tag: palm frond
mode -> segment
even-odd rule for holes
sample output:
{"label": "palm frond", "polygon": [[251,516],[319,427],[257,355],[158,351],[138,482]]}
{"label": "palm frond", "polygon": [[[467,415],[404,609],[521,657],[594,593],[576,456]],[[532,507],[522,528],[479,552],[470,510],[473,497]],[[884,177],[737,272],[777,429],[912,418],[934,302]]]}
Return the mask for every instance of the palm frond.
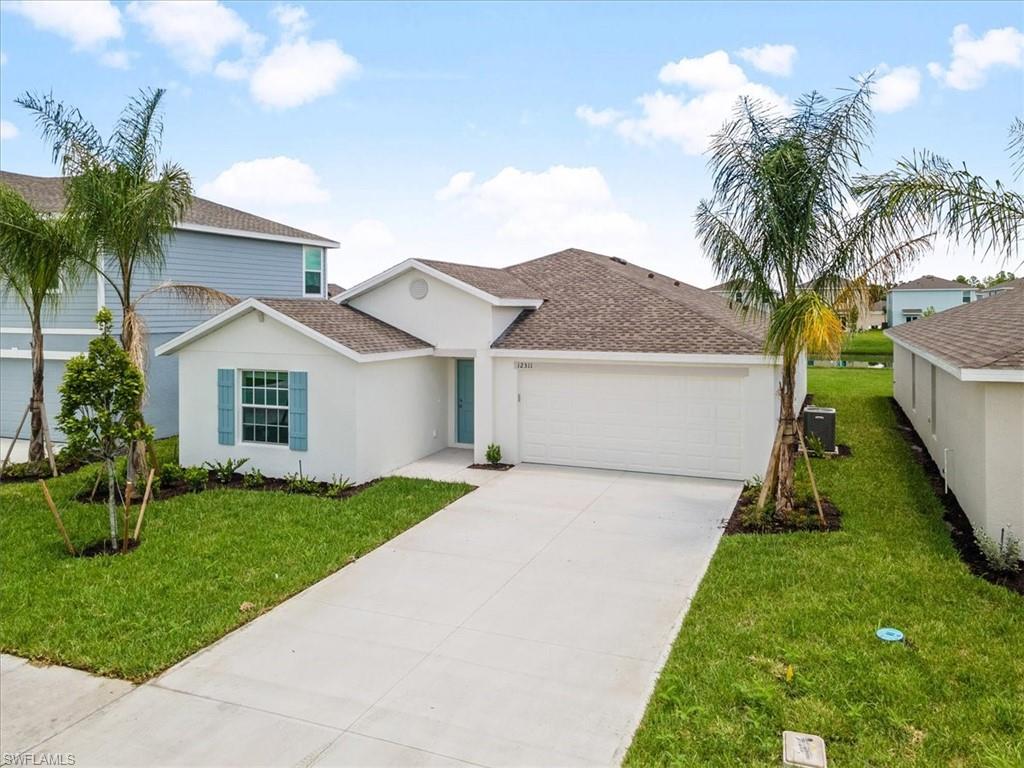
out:
{"label": "palm frond", "polygon": [[102,136],[92,123],[85,119],[79,110],[55,99],[52,93],[41,95],[26,92],[15,99],[15,103],[33,113],[37,127],[45,140],[51,144],[52,161],[62,167],[65,175],[75,175],[91,159],[101,159],[106,155],[106,145]]}
{"label": "palm frond", "polygon": [[136,306],[148,298],[162,294],[167,294],[193,305],[206,309],[222,309],[236,304],[238,300],[231,295],[213,288],[197,284],[191,284],[164,282],[139,294],[135,301]]}
{"label": "palm frond", "polygon": [[771,355],[778,355],[791,360],[796,358],[804,351],[832,356],[837,355],[842,344],[843,332],[841,320],[827,299],[814,290],[805,290],[792,299],[776,307],[769,318],[765,341],[765,351]]}

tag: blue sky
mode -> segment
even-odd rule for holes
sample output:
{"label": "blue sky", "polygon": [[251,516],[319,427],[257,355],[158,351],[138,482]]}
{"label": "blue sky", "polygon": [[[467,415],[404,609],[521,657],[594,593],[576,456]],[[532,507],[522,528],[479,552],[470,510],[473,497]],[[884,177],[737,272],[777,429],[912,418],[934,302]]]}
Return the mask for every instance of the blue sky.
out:
{"label": "blue sky", "polygon": [[[144,86],[168,87],[164,156],[187,166],[201,195],[342,240],[330,259],[330,279],[348,286],[403,258],[418,256],[501,266],[573,245],[615,254],[702,286],[715,280],[692,235],[692,215],[698,199],[709,192],[703,144],[741,92],[784,105],[811,88],[831,92],[872,68],[882,72],[870,169],[883,170],[914,149],[927,146],[991,178],[1012,182],[1005,149],[1007,128],[1024,103],[1024,5],[1017,3],[398,4],[274,3],[14,3],[0,2],[0,167],[17,172],[50,174],[56,171],[27,114],[12,102],[22,91],[55,92],[107,130],[128,97]],[[1003,265],[941,246],[912,272],[988,274]]]}

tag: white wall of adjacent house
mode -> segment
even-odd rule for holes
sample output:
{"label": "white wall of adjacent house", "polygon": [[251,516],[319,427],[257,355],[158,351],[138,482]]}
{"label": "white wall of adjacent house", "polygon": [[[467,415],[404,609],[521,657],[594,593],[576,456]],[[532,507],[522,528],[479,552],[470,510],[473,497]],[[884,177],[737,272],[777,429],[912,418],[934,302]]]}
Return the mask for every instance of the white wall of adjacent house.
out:
{"label": "white wall of adjacent house", "polygon": [[[249,460],[243,471],[257,467],[268,477],[279,477],[298,471],[301,460],[304,475],[327,481],[334,475],[358,482],[369,480],[444,446],[443,386],[443,362],[428,356],[359,364],[267,316],[260,322],[258,313],[251,311],[178,351],[180,414],[179,460],[184,466],[244,457]],[[241,427],[240,387],[236,378],[234,444],[219,444],[217,369],[236,370],[303,371],[307,373],[308,419],[307,450],[293,450],[287,445],[275,445],[245,441]]]}
{"label": "white wall of adjacent house", "polygon": [[954,494],[976,530],[983,530],[998,540],[1004,530],[1024,540],[1024,384],[963,381],[896,343],[894,347],[894,394]]}

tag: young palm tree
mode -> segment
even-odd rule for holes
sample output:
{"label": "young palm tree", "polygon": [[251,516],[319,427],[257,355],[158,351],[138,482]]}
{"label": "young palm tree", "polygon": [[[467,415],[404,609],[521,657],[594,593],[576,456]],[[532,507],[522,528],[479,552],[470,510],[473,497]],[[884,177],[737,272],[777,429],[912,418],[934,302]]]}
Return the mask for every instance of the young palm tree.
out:
{"label": "young palm tree", "polygon": [[[1013,265],[1019,253],[1021,236],[1024,229],[1024,195],[997,181],[991,184],[981,177],[971,173],[965,165],[957,166],[941,156],[925,150],[901,160],[892,172],[859,178],[856,189],[868,206],[880,215],[900,220],[906,225],[922,224],[933,228],[955,242],[965,241],[983,254],[994,253],[1006,264]],[[1019,179],[1024,171],[1024,121],[1017,117],[1010,129],[1009,151],[1015,179]]]}
{"label": "young palm tree", "polygon": [[[189,174],[177,163],[158,163],[163,131],[160,107],[164,89],[142,91],[129,102],[107,140],[75,109],[55,100],[51,94],[41,97],[26,93],[15,101],[33,113],[44,139],[51,142],[54,162],[60,162],[66,179],[67,214],[81,222],[105,258],[100,272],[117,297],[121,311],[121,342],[133,363],[145,374],[148,355],[148,341],[140,304],[155,293],[172,293],[193,303],[232,303],[232,297],[204,286],[166,283],[144,291],[139,291],[140,273],[157,274],[165,267],[164,248],[192,201],[192,183]],[[131,467],[140,472],[145,466],[145,446],[136,446]]]}
{"label": "young palm tree", "polygon": [[30,402],[30,428],[29,461],[41,461],[45,455],[44,432],[44,340],[42,330],[42,319],[45,311],[54,308],[75,288],[83,270],[82,266],[95,253],[78,221],[65,215],[49,216],[38,213],[18,192],[0,183],[0,270],[5,292],[16,295],[28,314],[32,337],[31,348],[32,383]]}
{"label": "young palm tree", "polygon": [[793,512],[796,432],[794,395],[798,368],[806,351],[837,353],[844,332],[837,311],[846,310],[865,295],[871,282],[887,282],[928,244],[928,237],[909,237],[898,221],[880,218],[858,208],[853,192],[853,172],[860,169],[862,153],[871,134],[870,79],[833,101],[813,92],[797,101],[792,112],[783,115],[756,101],[741,99],[735,116],[713,137],[709,161],[714,187],[713,197],[700,203],[696,215],[696,233],[720,280],[743,287],[742,301],[733,301],[739,312],[760,315],[765,325],[765,352],[781,359],[780,420],[758,507],[764,510],[768,493],[774,494],[775,514],[784,519]]}

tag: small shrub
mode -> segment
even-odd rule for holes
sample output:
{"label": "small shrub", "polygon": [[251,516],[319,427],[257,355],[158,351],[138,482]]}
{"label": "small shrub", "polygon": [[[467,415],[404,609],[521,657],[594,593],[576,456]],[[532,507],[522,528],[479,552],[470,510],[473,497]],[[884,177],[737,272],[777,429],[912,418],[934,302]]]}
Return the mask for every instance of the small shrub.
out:
{"label": "small shrub", "polygon": [[981,552],[991,570],[996,573],[1003,574],[1015,574],[1020,568],[1022,550],[1020,540],[1003,530],[1000,535],[1000,541],[996,541],[984,531],[975,532],[975,538]]}
{"label": "small shrub", "polygon": [[741,494],[744,499],[756,499],[760,493],[763,483],[762,479],[759,475],[755,475],[745,481]]}
{"label": "small shrub", "polygon": [[323,492],[324,496],[330,498],[341,498],[348,489],[352,488],[352,483],[348,478],[332,475],[331,481]]}
{"label": "small shrub", "polygon": [[292,474],[286,474],[284,478],[286,493],[315,494],[319,489],[319,485],[314,479],[304,476],[300,471]]}
{"label": "small shrub", "polygon": [[228,459],[222,462],[206,462],[202,465],[212,471],[217,481],[222,484],[230,483],[234,475],[249,459],[244,457],[239,459]]}
{"label": "small shrub", "polygon": [[257,468],[253,468],[248,472],[243,475],[243,484],[245,488],[251,489],[255,489],[263,487],[265,483],[265,478],[261,471]]}
{"label": "small shrub", "polygon": [[209,474],[206,468],[201,466],[194,466],[184,469],[184,481],[192,492],[197,493],[206,490],[209,477]]}
{"label": "small shrub", "polygon": [[165,463],[160,470],[159,478],[163,487],[169,487],[177,485],[183,482],[185,477],[185,469],[178,464],[174,463]]}
{"label": "small shrub", "polygon": [[[767,531],[771,526],[775,517],[775,509],[773,500],[769,500],[762,510],[758,510],[756,503],[753,503],[746,507],[744,507],[740,513],[740,519],[744,529],[756,531]],[[759,491],[759,488],[754,493],[754,498]]]}
{"label": "small shrub", "polygon": [[492,443],[487,446],[485,455],[487,462],[491,464],[496,464],[500,463],[502,455],[500,445]]}
{"label": "small shrub", "polygon": [[811,456],[819,457],[824,456],[826,452],[824,446],[824,444],[819,436],[815,434],[807,434],[805,437],[805,444],[808,451]]}

